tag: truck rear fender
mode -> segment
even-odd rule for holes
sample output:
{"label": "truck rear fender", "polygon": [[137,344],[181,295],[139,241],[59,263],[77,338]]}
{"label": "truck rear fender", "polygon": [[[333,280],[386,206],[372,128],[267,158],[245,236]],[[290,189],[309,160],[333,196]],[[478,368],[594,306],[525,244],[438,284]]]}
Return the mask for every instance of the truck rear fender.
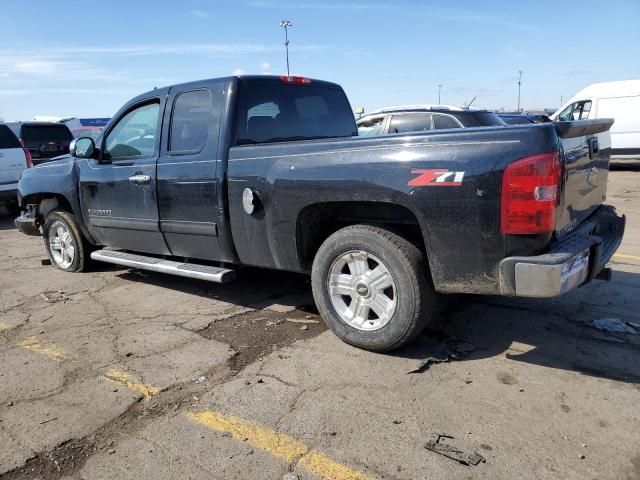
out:
{"label": "truck rear fender", "polygon": [[338,230],[347,226],[361,224],[375,225],[390,230],[408,240],[425,253],[428,262],[429,252],[422,226],[418,219],[418,215],[406,206],[395,203],[364,201],[337,201],[318,203],[307,205],[299,212],[296,223],[296,244],[300,265],[306,270],[310,270],[315,254],[322,243],[332,234]]}

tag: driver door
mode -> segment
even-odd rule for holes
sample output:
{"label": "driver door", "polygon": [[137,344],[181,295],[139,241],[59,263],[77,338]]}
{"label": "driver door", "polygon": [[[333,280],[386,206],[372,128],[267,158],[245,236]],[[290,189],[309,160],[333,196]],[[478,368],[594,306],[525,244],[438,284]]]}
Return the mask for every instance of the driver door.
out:
{"label": "driver door", "polygon": [[102,137],[98,159],[88,159],[80,163],[80,199],[85,220],[91,234],[100,245],[156,254],[170,254],[160,230],[156,190],[156,166],[158,157],[162,115],[167,89],[153,91],[156,96],[139,101],[125,108]]}

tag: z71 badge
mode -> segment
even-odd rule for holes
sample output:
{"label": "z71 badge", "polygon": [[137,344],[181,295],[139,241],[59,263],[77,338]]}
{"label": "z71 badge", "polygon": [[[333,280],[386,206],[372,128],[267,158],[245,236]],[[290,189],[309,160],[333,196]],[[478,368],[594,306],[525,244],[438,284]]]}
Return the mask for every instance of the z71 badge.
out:
{"label": "z71 badge", "polygon": [[429,170],[414,169],[410,172],[413,174],[418,174],[418,176],[408,182],[408,186],[458,186],[462,185],[463,180],[465,173],[464,171],[452,171],[439,169]]}

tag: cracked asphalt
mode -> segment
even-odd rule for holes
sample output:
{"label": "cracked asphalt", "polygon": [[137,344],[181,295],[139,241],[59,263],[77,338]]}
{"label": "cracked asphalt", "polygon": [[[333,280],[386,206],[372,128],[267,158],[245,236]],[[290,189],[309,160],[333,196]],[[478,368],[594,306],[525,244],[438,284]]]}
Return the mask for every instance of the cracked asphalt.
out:
{"label": "cracked asphalt", "polygon": [[[627,237],[611,265],[615,272],[612,282],[595,282],[556,300],[535,300],[453,295],[442,300],[438,325],[406,349],[391,355],[372,354],[343,344],[324,327],[314,308],[307,278],[293,274],[252,269],[241,271],[237,282],[220,285],[103,265],[86,274],[68,274],[40,263],[46,256],[41,238],[26,237],[15,231],[10,218],[0,211],[0,479],[383,479],[479,478],[484,479],[640,479],[640,329],[632,326],[640,321],[640,171],[615,170],[610,175],[608,200],[627,216]],[[469,467],[424,447],[439,434],[447,434],[446,444],[467,454],[478,453],[487,461]],[[421,368],[424,360],[451,342],[464,342],[470,356]],[[605,317],[627,322],[628,332],[608,332],[594,328],[592,321]]]}

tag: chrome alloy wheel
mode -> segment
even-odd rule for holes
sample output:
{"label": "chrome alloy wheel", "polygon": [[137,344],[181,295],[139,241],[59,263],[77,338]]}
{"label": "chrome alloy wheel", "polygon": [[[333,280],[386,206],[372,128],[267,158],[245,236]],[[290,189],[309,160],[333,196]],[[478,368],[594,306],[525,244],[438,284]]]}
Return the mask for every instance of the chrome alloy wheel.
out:
{"label": "chrome alloy wheel", "polygon": [[397,303],[397,289],[390,271],[377,257],[364,251],[349,251],[337,258],[330,267],[328,281],[328,289],[332,305],[340,318],[351,327],[365,331],[373,331],[384,327],[391,319],[396,309]]}
{"label": "chrome alloy wheel", "polygon": [[75,257],[76,251],[75,245],[73,237],[65,225],[59,221],[55,221],[50,228],[49,243],[51,254],[56,265],[63,269],[69,268],[73,263]]}

